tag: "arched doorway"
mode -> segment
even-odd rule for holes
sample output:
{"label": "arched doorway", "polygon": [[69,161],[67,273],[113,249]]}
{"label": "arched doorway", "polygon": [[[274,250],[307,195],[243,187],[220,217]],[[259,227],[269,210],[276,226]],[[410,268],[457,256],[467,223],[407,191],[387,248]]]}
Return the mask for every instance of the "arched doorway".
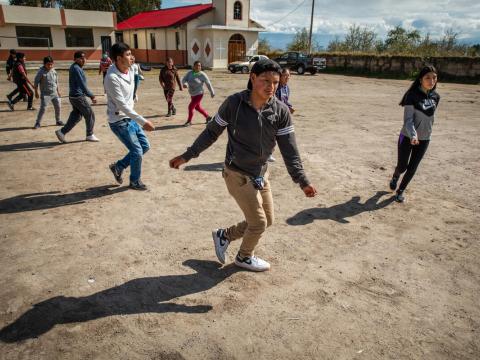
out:
{"label": "arched doorway", "polygon": [[246,43],[244,37],[240,34],[235,34],[230,37],[228,45],[228,62],[230,63],[236,61],[241,61],[245,60],[246,52]]}

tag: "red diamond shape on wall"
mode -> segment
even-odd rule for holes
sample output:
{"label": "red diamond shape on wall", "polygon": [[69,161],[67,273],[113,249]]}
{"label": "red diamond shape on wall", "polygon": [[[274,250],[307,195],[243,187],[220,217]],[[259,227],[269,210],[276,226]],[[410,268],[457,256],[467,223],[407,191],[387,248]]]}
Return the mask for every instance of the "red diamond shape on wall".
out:
{"label": "red diamond shape on wall", "polygon": [[208,43],[207,44],[205,48],[205,52],[207,56],[208,57],[211,51],[211,49]]}
{"label": "red diamond shape on wall", "polygon": [[193,45],[192,49],[195,55],[197,54],[200,49],[199,48],[196,42],[195,41],[194,47]]}

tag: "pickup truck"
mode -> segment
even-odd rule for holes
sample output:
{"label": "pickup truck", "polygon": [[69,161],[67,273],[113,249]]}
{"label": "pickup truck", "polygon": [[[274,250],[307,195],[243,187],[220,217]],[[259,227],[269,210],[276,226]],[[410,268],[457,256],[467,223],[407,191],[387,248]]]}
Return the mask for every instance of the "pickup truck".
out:
{"label": "pickup truck", "polygon": [[285,67],[297,72],[297,73],[301,75],[307,72],[311,73],[313,75],[317,73],[318,71],[326,68],[326,59],[322,58],[312,57],[300,52],[292,51],[283,54],[278,57],[274,59],[282,68]]}

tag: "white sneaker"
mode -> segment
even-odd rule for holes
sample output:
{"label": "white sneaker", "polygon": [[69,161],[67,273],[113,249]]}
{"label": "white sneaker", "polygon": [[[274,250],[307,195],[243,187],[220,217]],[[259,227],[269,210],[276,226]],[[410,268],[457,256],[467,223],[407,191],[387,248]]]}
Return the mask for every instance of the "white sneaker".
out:
{"label": "white sneaker", "polygon": [[255,256],[240,258],[238,254],[237,255],[235,259],[235,265],[239,267],[247,269],[247,270],[259,272],[266,271],[270,269],[270,264],[267,262]]}
{"label": "white sneaker", "polygon": [[61,130],[61,129],[57,130],[56,129],[55,133],[58,139],[61,143],[66,143],[67,141],[65,140],[65,136]]}
{"label": "white sneaker", "polygon": [[229,245],[229,241],[226,239],[225,234],[225,230],[223,229],[216,229],[212,231],[212,236],[214,243],[216,255],[219,261],[223,264],[225,264],[225,253]]}
{"label": "white sneaker", "polygon": [[134,102],[138,102],[139,98],[138,95],[135,95],[134,100]]}
{"label": "white sneaker", "polygon": [[267,160],[269,162],[275,162],[276,160],[271,154]]}
{"label": "white sneaker", "polygon": [[86,141],[95,142],[99,142],[100,140],[93,134],[91,135],[86,137]]}

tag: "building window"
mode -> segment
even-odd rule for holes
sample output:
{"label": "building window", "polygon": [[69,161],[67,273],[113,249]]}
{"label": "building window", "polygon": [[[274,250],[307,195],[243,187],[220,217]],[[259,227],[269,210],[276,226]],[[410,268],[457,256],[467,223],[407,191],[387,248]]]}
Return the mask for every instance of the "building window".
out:
{"label": "building window", "polygon": [[46,47],[53,46],[51,31],[50,27],[43,27],[21,26],[16,26],[16,34],[19,47]]}
{"label": "building window", "polygon": [[150,33],[151,49],[155,50],[156,48],[156,42],[155,33]]}
{"label": "building window", "polygon": [[133,34],[134,48],[134,49],[138,49],[138,36],[137,34]]}
{"label": "building window", "polygon": [[175,32],[176,48],[176,50],[179,50],[180,46],[180,34],[179,32]]}
{"label": "building window", "polygon": [[121,32],[115,32],[115,42],[118,43],[123,42],[123,33]]}
{"label": "building window", "polygon": [[241,20],[242,18],[242,4],[238,1],[236,1],[234,5],[234,19],[237,20]]}
{"label": "building window", "polygon": [[94,47],[93,30],[90,28],[65,28],[66,46],[68,47]]}

